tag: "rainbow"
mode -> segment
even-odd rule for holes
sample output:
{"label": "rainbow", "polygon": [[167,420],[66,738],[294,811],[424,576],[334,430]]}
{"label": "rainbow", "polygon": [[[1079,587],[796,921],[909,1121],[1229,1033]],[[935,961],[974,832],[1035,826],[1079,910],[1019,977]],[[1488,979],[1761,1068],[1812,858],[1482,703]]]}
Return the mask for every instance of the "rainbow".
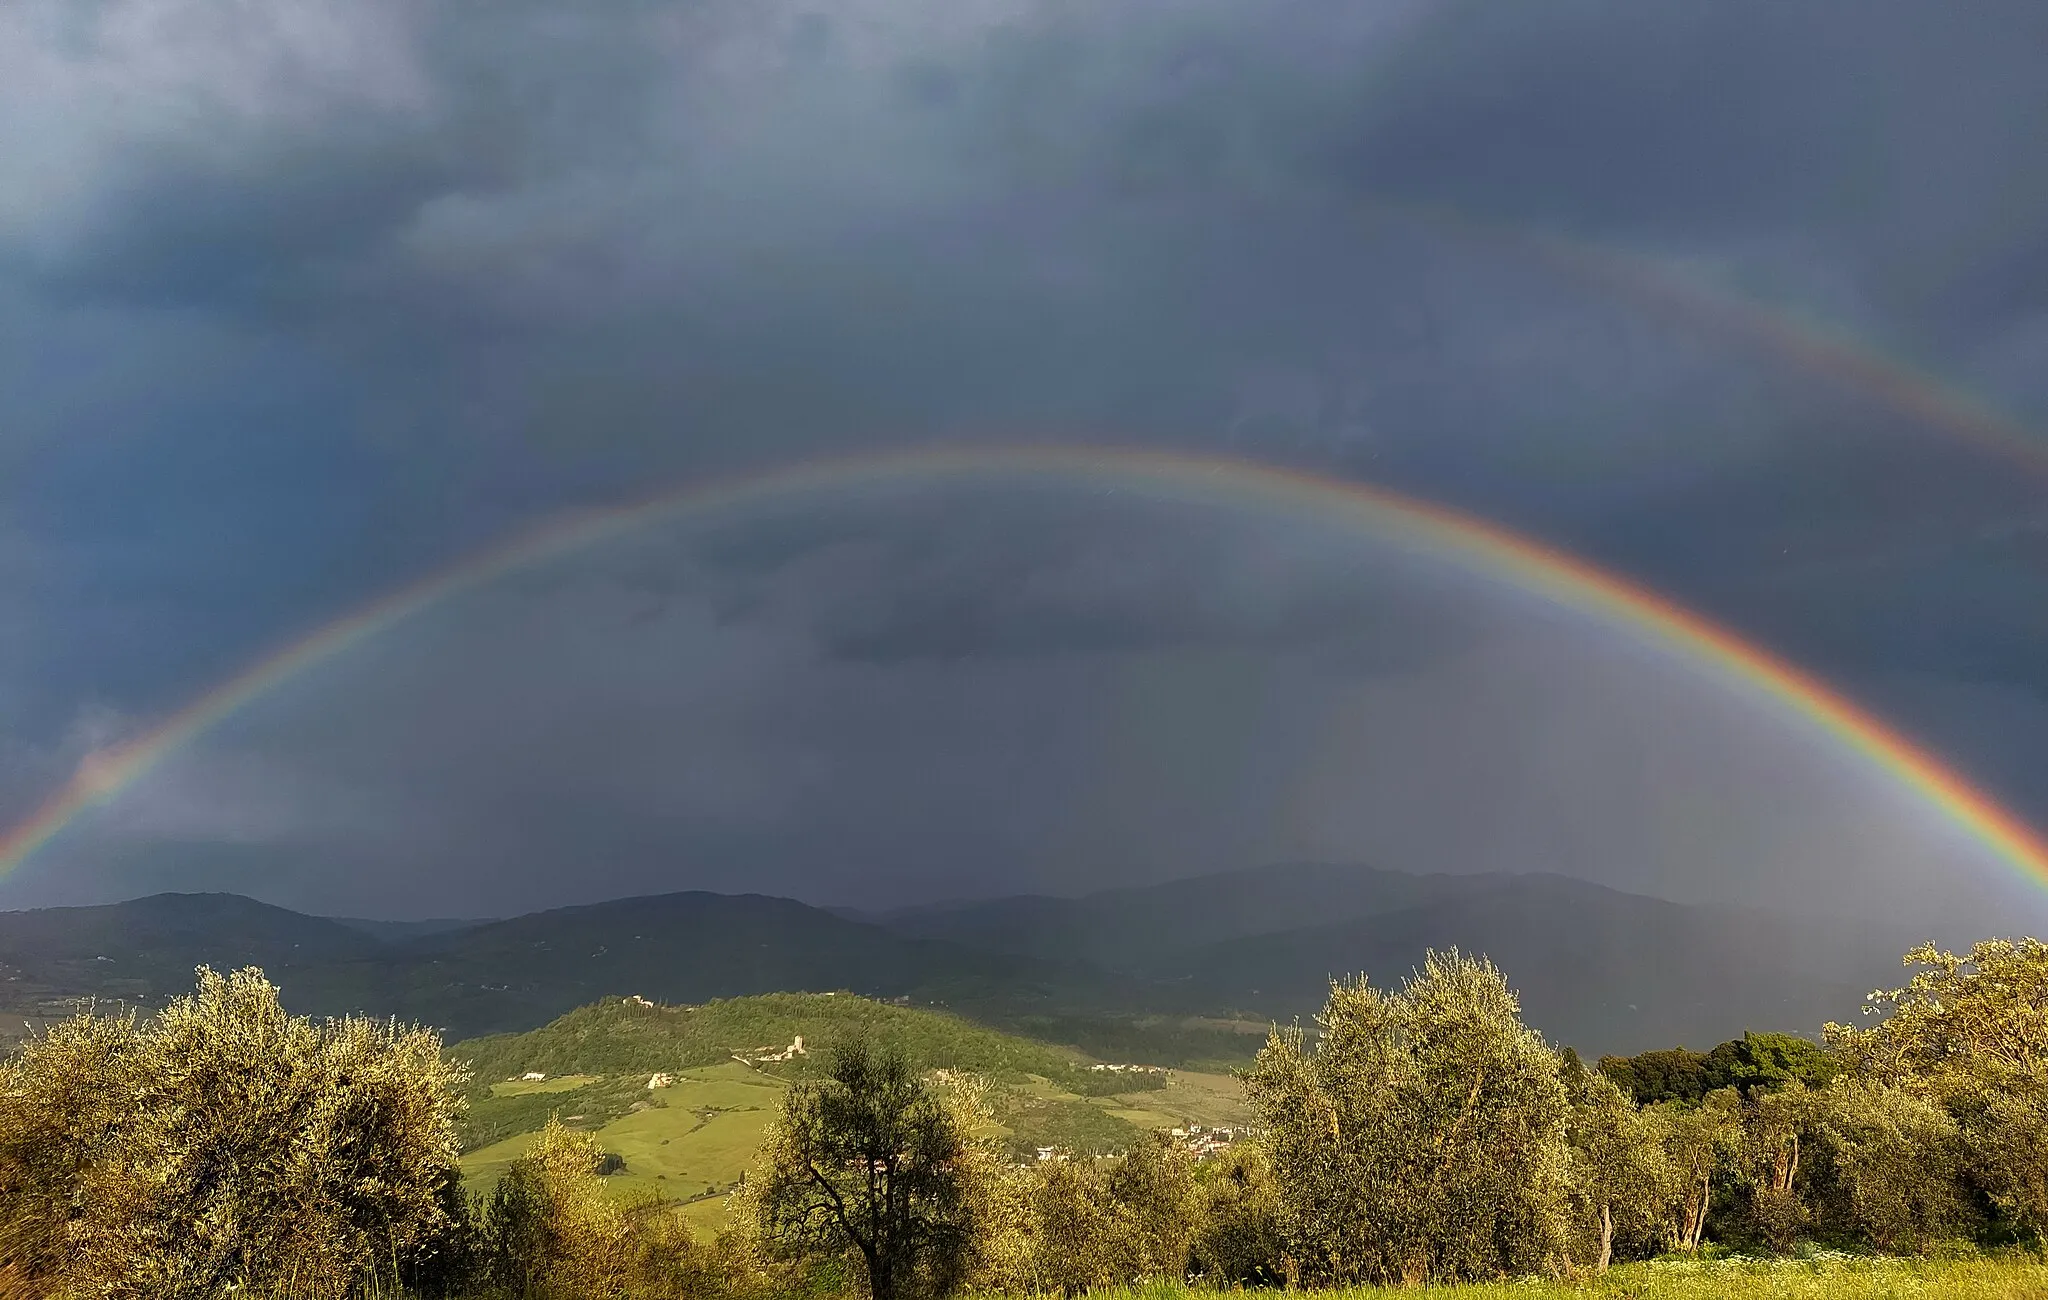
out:
{"label": "rainbow", "polygon": [[738,478],[693,484],[624,506],[563,518],[442,568],[311,633],[207,693],[134,740],[90,756],[35,813],[0,836],[0,874],[11,872],[85,813],[133,785],[174,752],[232,714],[299,675],[457,594],[529,565],[687,516],[741,509],[800,494],[863,487],[1046,482],[1277,513],[1386,536],[1622,629],[1802,718],[1869,766],[1899,782],[2012,867],[2048,883],[2048,842],[1934,758],[1814,678],[1698,615],[1578,558],[1486,521],[1378,487],[1339,482],[1237,460],[1134,450],[1044,446],[1002,449],[916,449],[805,463]]}
{"label": "rainbow", "polygon": [[1886,353],[1846,329],[1703,280],[1659,258],[1539,228],[1504,225],[1447,207],[1374,199],[1363,204],[1363,212],[1413,224],[1438,234],[1520,257],[1601,292],[1704,333],[1721,335],[1756,347],[1794,368],[1821,378],[1893,412],[2035,472],[2048,475],[2048,438],[2004,411],[1919,366]]}

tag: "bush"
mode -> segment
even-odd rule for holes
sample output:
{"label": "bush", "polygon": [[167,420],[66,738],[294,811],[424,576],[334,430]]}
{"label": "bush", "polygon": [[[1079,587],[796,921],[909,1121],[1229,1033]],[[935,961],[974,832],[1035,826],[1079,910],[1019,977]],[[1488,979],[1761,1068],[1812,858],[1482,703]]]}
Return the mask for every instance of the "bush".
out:
{"label": "bush", "polygon": [[1199,1172],[1200,1213],[1190,1251],[1190,1272],[1222,1285],[1276,1287],[1287,1281],[1286,1244],[1281,1232],[1280,1205],[1269,1162],[1255,1144],[1246,1143],[1233,1150],[1226,1159],[1204,1166]]}
{"label": "bush", "polygon": [[459,1241],[462,1211],[455,1134],[463,1072],[443,1060],[436,1034],[352,1017],[318,1023],[285,1013],[272,986],[254,968],[223,976],[202,967],[195,994],[176,1000],[153,1021],[86,1015],[49,1031],[0,1068],[0,1224],[7,1259],[48,1293],[122,1297],[199,1296],[240,1289],[282,1296],[332,1296],[376,1285],[402,1285],[430,1268]]}
{"label": "bush", "polygon": [[1383,993],[1363,981],[1333,985],[1313,1050],[1299,1030],[1275,1033],[1245,1082],[1279,1185],[1282,1230],[1307,1281],[1422,1284],[1536,1271],[1563,1257],[1569,1235],[1571,1159],[1566,1130],[1569,1106],[1557,1054],[1520,1022],[1518,1002],[1496,967],[1452,953],[1428,955],[1421,970],[1397,993]]}
{"label": "bush", "polygon": [[633,1300],[708,1294],[722,1289],[715,1261],[695,1244],[676,1203],[654,1199],[626,1205],[607,1194],[600,1176],[606,1158],[594,1137],[568,1129],[552,1118],[527,1155],[513,1164],[481,1209],[478,1227],[480,1281],[501,1293],[527,1300],[583,1300],[586,1296]]}
{"label": "bush", "polygon": [[1932,1102],[1901,1089],[1855,1080],[1842,1080],[1816,1096],[1816,1127],[1832,1169],[1832,1186],[1824,1204],[1835,1227],[1886,1253],[1925,1251],[1931,1244],[1974,1228],[1977,1216],[1964,1181],[1966,1151],[1962,1134],[1952,1117]]}

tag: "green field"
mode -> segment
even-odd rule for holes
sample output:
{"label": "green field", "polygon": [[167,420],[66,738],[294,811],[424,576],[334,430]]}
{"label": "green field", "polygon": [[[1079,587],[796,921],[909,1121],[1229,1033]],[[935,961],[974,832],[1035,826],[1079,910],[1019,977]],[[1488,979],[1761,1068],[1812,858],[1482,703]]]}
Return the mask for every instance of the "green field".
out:
{"label": "green field", "polygon": [[490,1096],[498,1098],[557,1093],[575,1090],[598,1081],[599,1075],[567,1075],[540,1080],[513,1080],[491,1084],[489,1090]]}
{"label": "green field", "polygon": [[[624,1158],[626,1170],[607,1179],[607,1187],[624,1196],[659,1195],[692,1202],[689,1214],[694,1226],[712,1230],[723,1221],[724,1196],[753,1157],[766,1127],[778,1109],[786,1083],[736,1062],[676,1072],[674,1086],[648,1093],[651,1103],[593,1129],[604,1150]],[[526,1132],[465,1153],[462,1162],[466,1181],[478,1189],[488,1189],[531,1144],[536,1133]],[[578,1086],[595,1081],[586,1076]]]}
{"label": "green field", "polygon": [[[757,1151],[763,1132],[778,1109],[786,1081],[735,1061],[676,1072],[674,1086],[646,1094],[652,1103],[592,1128],[604,1149],[625,1159],[625,1171],[607,1178],[607,1186],[622,1196],[653,1194],[689,1202],[692,1225],[709,1230],[723,1223],[724,1197]],[[1243,1123],[1245,1113],[1236,1081],[1225,1075],[1174,1072],[1165,1088],[1120,1096],[1083,1098],[1037,1076],[997,1089],[994,1099],[1000,1124],[988,1135],[1010,1140],[1013,1153],[1056,1142],[1083,1148],[1112,1148],[1139,1131],[1198,1123],[1205,1125]],[[461,1160],[467,1183],[487,1190],[530,1145],[536,1133],[530,1130],[467,1152]],[[601,1081],[593,1076],[569,1076],[543,1083],[496,1085],[495,1095],[576,1091]]]}
{"label": "green field", "polygon": [[[920,1064],[970,1070],[990,1078],[995,1125],[987,1135],[1001,1139],[1013,1159],[1030,1159],[1036,1147],[1056,1145],[1087,1153],[1123,1150],[1147,1131],[1188,1125],[1241,1124],[1246,1119],[1240,1088],[1228,1075],[1177,1071],[1141,1080],[1089,1070],[1077,1053],[934,1012],[891,1006],[849,996],[767,995],[694,1007],[647,1007],[614,999],[571,1013],[538,1031],[457,1045],[453,1052],[476,1062],[481,1077],[512,1081],[476,1085],[463,1127],[471,1146],[462,1159],[466,1182],[487,1190],[528,1147],[550,1115],[595,1135],[603,1148],[626,1163],[606,1184],[620,1195],[658,1194],[688,1203],[693,1223],[708,1229],[722,1222],[725,1195],[753,1157],[790,1081],[816,1074],[828,1053],[823,1050],[793,1061],[748,1065],[729,1056],[789,1042],[798,1033],[823,1049],[840,1033],[857,1026],[900,1045]],[[671,1073],[674,1086],[648,1091],[645,1082],[655,1071]],[[528,1070],[547,1070],[550,1078],[530,1081],[515,1078]]]}
{"label": "green field", "polygon": [[[2048,1295],[2048,1263],[2035,1255],[1939,1260],[1827,1258],[1809,1260],[1723,1261],[1664,1260],[1617,1267],[1604,1276],[1572,1281],[1521,1280],[1489,1284],[1430,1287],[1427,1294],[1453,1300],[1661,1300],[2041,1300]],[[1136,1289],[1090,1292],[1091,1300],[1197,1300],[1216,1293],[1167,1284]],[[1300,1300],[1364,1300],[1417,1294],[1413,1289],[1360,1288],[1284,1293]]]}
{"label": "green field", "polygon": [[1188,1125],[1239,1127],[1248,1123],[1250,1116],[1239,1082],[1230,1075],[1175,1070],[1162,1089],[1109,1098],[1111,1113],[1145,1130]]}

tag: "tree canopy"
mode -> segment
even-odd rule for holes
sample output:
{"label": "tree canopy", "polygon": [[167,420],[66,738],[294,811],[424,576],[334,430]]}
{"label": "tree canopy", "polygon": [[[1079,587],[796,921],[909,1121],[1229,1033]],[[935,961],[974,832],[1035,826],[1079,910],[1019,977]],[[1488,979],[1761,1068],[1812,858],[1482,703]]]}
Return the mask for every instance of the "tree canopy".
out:
{"label": "tree canopy", "polygon": [[901,1051],[878,1047],[858,1033],[836,1046],[828,1079],[794,1085],[786,1096],[782,1116],[769,1137],[752,1192],[757,1231],[770,1252],[792,1261],[853,1252],[873,1300],[896,1300],[948,1294],[968,1268],[974,1239],[974,1196],[967,1180],[969,1133],[945,1103],[910,1066]]}
{"label": "tree canopy", "polygon": [[436,1034],[359,1017],[317,1022],[285,1013],[272,986],[253,968],[225,975],[201,968],[195,993],[175,1000],[152,1020],[86,1015],[54,1027],[0,1067],[0,1255],[56,1290],[107,1297],[159,1297],[297,1288],[310,1293],[343,1294],[367,1285],[401,1283],[451,1246],[461,1211],[455,1128],[463,1070],[443,1058]]}

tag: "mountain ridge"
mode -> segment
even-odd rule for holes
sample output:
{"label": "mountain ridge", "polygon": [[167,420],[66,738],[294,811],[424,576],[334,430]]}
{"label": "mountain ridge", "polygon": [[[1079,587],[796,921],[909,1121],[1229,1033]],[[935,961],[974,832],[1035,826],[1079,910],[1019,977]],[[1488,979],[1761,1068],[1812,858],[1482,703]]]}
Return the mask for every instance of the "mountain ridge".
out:
{"label": "mountain ridge", "polygon": [[1065,898],[1037,895],[899,910],[868,921],[775,895],[683,891],[588,903],[417,933],[375,932],[228,894],[162,894],[96,907],[0,913],[0,1016],[51,1019],[68,999],[98,996],[150,1006],[189,988],[193,966],[262,965],[297,1011],[396,1015],[442,1027],[453,1038],[526,1030],[609,995],[687,1004],[770,992],[841,991],[944,1008],[1051,1040],[1209,1060],[1256,1044],[1223,1026],[1311,1015],[1331,979],[1364,972],[1383,984],[1398,982],[1430,946],[1489,955],[1523,996],[1529,1022],[1554,1040],[1597,1052],[1716,1042],[1753,1028],[1815,1033],[1823,1020],[1853,1015],[1862,992],[1894,974],[1909,937],[1764,913],[1680,904],[1551,873],[1428,876],[1340,864],[1297,862]]}

